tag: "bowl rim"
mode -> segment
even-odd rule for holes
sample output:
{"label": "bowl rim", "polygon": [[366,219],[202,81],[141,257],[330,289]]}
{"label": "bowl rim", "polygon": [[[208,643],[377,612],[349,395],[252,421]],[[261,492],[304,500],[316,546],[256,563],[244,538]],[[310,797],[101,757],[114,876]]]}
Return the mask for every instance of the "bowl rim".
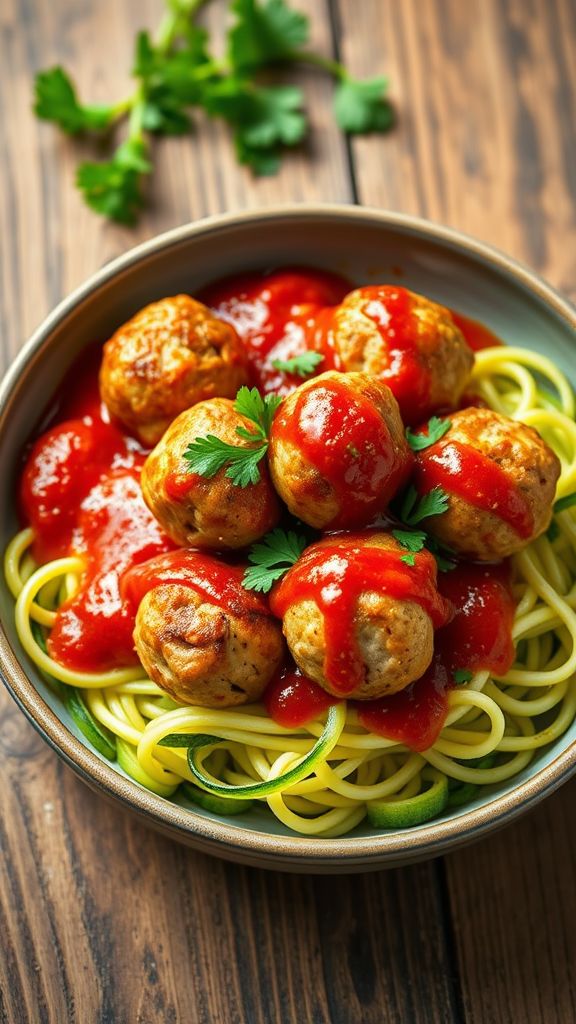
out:
{"label": "bowl rim", "polygon": [[[41,736],[77,774],[96,789],[120,801],[156,827],[207,852],[249,863],[258,863],[281,869],[293,864],[309,867],[379,866],[436,856],[508,823],[543,799],[576,772],[576,743],[572,744],[510,792],[493,798],[474,810],[463,812],[443,822],[432,823],[404,832],[377,833],[373,836],[345,836],[334,839],[275,834],[243,828],[178,805],[152,793],[121,774],[81,742],[55,714],[27,676],[0,623],[0,674],[12,697]],[[487,264],[491,269],[509,276],[533,293],[576,332],[576,308],[533,271],[496,248],[454,229],[411,215],[374,208],[332,203],[293,204],[215,215],[171,229],[140,244],[101,267],[54,308],[20,350],[0,384],[0,432],[18,379],[36,354],[48,342],[54,329],[81,303],[113,277],[141,261],[192,238],[223,229],[295,219],[368,222],[385,229],[394,229],[457,249]]]}

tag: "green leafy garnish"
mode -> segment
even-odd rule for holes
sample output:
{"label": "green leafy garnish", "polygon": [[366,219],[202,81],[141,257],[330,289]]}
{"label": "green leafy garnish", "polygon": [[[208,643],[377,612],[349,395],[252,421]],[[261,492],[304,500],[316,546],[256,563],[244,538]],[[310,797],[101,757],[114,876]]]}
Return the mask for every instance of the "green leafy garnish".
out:
{"label": "green leafy garnish", "polygon": [[61,66],[40,72],[35,79],[35,110],[38,117],[54,123],[68,134],[109,132],[128,118],[126,137],[106,162],[86,162],[79,167],[75,181],[90,208],[119,223],[132,224],[145,201],[141,189],[143,175],[151,173],[149,135],[179,135],[193,131],[192,109],[201,109],[210,117],[223,119],[231,129],[238,161],[260,176],[277,172],[284,149],[300,144],[308,128],[303,92],[295,84],[275,83],[270,74],[270,66],[307,63],[330,75],[335,82],[334,109],[339,126],[346,132],[386,131],[392,124],[391,108],[385,96],[386,80],[380,77],[365,81],[354,81],[341,63],[308,49],[309,18],[285,0],[230,0],[227,7],[232,16],[223,59],[216,58],[211,51],[209,34],[195,23],[199,11],[210,0],[165,0],[167,10],[155,38],[144,30],[137,35],[132,73],[136,83],[133,93],[112,105],[85,105],[79,99],[72,79]]}
{"label": "green leafy garnish", "polygon": [[473,677],[473,671],[466,669],[456,669],[453,673],[453,680],[456,685],[461,685],[466,683],[470,681]]}
{"label": "green leafy garnish", "polygon": [[88,131],[103,131],[109,127],[115,116],[115,107],[100,105],[83,105],[79,103],[72,81],[62,67],[58,66],[38,73],[35,80],[35,98],[34,111],[38,118],[56,123],[65,133],[72,135]]}
{"label": "green leafy garnish", "polygon": [[272,366],[277,370],[295,375],[302,378],[306,378],[314,374],[316,367],[324,360],[324,356],[316,351],[308,350],[288,360],[276,359],[272,361]]}
{"label": "green leafy garnish", "polygon": [[145,144],[140,141],[129,139],[117,149],[113,158],[106,162],[83,162],[77,169],[77,186],[83,193],[86,203],[97,212],[119,223],[133,224],[144,201],[140,186],[141,176],[151,171],[151,165],[147,159]]}
{"label": "green leafy garnish", "polygon": [[244,488],[249,485],[258,483],[260,479],[259,463],[267,452],[267,442],[253,448],[235,446],[223,441],[214,435],[209,435],[203,438],[196,438],[187,448],[183,455],[188,464],[187,471],[209,479],[218,473],[223,467],[227,466],[225,475],[237,486]]}
{"label": "green leafy garnish", "polygon": [[[267,439],[276,412],[282,401],[281,396],[270,394],[263,397],[255,387],[251,389],[243,385],[238,391],[234,405],[236,411],[254,423],[256,427],[257,436]],[[242,436],[242,428],[237,428],[237,432]]]}
{"label": "green leafy garnish", "polygon": [[280,396],[274,395],[261,396],[257,389],[244,386],[238,391],[234,406],[235,410],[254,424],[254,429],[248,429],[243,426],[238,426],[235,431],[241,439],[252,443],[251,447],[230,444],[214,435],[199,437],[189,444],[182,456],[187,463],[187,471],[209,479],[216,475],[223,467],[228,466],[225,475],[237,486],[244,488],[251,484],[257,484],[260,479],[259,463],[264,457],[268,448],[268,435],[275,412],[282,400]]}
{"label": "green leafy garnish", "polygon": [[422,550],[425,545],[426,539],[426,534],[422,531],[408,531],[397,529],[392,531],[393,537],[406,549],[408,553],[402,556],[400,560],[412,568],[415,564],[415,554]]}
{"label": "green leafy garnish", "polygon": [[351,134],[359,134],[388,131],[392,126],[394,118],[392,108],[386,96],[389,81],[381,76],[366,80],[356,80],[346,76],[337,86],[334,98],[334,110],[337,122],[342,130]]}
{"label": "green leafy garnish", "polygon": [[228,55],[231,63],[238,71],[250,72],[275,62],[288,61],[293,60],[295,51],[307,42],[309,33],[309,20],[306,15],[289,7],[285,0],[264,0],[260,4],[254,0],[233,0],[229,8],[236,16],[236,20],[228,35]]}
{"label": "green leafy garnish", "polygon": [[253,564],[244,572],[243,586],[247,589],[267,593],[272,587],[300,557],[308,542],[305,537],[293,531],[286,531],[280,528],[276,528],[270,532],[259,542],[252,545],[247,559]]}
{"label": "green leafy garnish", "polygon": [[449,499],[448,495],[441,486],[434,487],[431,491],[419,498],[415,487],[411,486],[406,493],[402,505],[400,515],[402,522],[408,525],[415,525],[427,518],[444,513],[448,509]]}
{"label": "green leafy garnish", "polygon": [[427,423],[427,432],[423,432],[413,433],[408,427],[406,430],[406,436],[408,443],[413,451],[417,451],[424,450],[438,441],[450,428],[450,419],[443,420],[433,415]]}

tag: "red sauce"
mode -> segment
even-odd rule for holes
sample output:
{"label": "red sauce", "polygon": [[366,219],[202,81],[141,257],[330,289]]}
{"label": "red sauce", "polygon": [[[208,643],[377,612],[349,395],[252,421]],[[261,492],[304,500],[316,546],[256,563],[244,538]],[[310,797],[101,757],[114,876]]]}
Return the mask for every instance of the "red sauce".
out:
{"label": "red sauce", "polygon": [[273,360],[287,361],[307,350],[319,351],[325,358],[317,367],[317,373],[336,367],[337,357],[332,348],[329,333],[324,327],[327,316],[326,307],[337,305],[350,290],[350,283],[338,275],[314,269],[296,269],[241,275],[218,283],[205,290],[201,298],[217,315],[234,326],[247,349],[256,386],[266,392],[290,393],[300,382],[302,378],[274,369]]}
{"label": "red sauce", "polygon": [[456,325],[462,333],[467,343],[473,351],[479,351],[486,348],[503,345],[501,339],[488,328],[477,320],[470,318],[451,310],[452,317]]}
{"label": "red sauce", "polygon": [[317,684],[305,676],[301,672],[293,663],[289,662],[280,669],[268,685],[262,698],[267,712],[272,719],[279,724],[289,728],[302,726],[328,710],[338,699],[329,694]]}
{"label": "red sauce", "polygon": [[192,549],[179,549],[152,559],[144,564],[135,566],[123,576],[121,591],[133,608],[137,608],[146,593],[158,586],[176,584],[188,587],[214,604],[238,615],[247,614],[271,614],[266,600],[256,593],[246,590],[242,585],[245,567],[228,565],[211,556]]}
{"label": "red sauce", "polygon": [[360,721],[367,729],[419,751],[429,748],[436,740],[444,724],[448,709],[448,694],[455,684],[454,671],[464,669],[473,672],[484,669],[503,676],[514,662],[514,645],[512,639],[512,628],[515,606],[511,591],[509,565],[504,563],[500,565],[461,565],[451,572],[440,574],[438,583],[441,594],[453,605],[455,612],[450,622],[436,632],[433,662],[424,676],[396,695],[369,702],[356,703]]}
{"label": "red sauce", "polygon": [[410,567],[401,561],[401,553],[366,544],[362,535],[345,535],[340,538],[318,543],[307,549],[299,561],[284,577],[272,592],[271,607],[274,614],[281,618],[293,603],[305,600],[314,600],[323,615],[326,652],[324,675],[338,694],[347,695],[362,684],[365,667],[355,639],[355,615],[360,594],[369,590],[398,599],[416,602],[427,612],[436,628],[446,622],[449,615],[449,606],[439,595],[435,585],[436,563],[426,550],[416,555],[414,567]]}
{"label": "red sauce", "polygon": [[110,422],[99,398],[96,361],[92,352],[76,366],[57,399],[59,415],[75,417],[53,426],[34,443],[25,465],[20,488],[20,506],[25,519],[35,531],[34,555],[41,562],[69,554],[80,554],[86,566],[79,591],[59,609],[48,643],[51,654],[58,662],[78,671],[102,671],[121,665],[137,664],[132,637],[134,615],[120,594],[120,578],[126,569],[173,547],[144,503],[139,482],[145,451]]}
{"label": "red sauce", "polygon": [[[388,426],[371,401],[345,384],[345,379],[319,382],[299,395],[293,408],[288,411],[281,406],[274,420],[271,435],[273,442],[286,441],[292,444],[321,475],[318,487],[328,480],[339,506],[339,512],[329,525],[331,529],[363,526],[371,522],[407,480],[413,465],[411,453],[393,441]],[[315,491],[309,494],[311,502],[318,496]]]}
{"label": "red sauce", "polygon": [[468,445],[447,439],[441,441],[418,453],[416,461],[415,484],[420,494],[424,494],[438,486],[470,503],[477,508],[495,515],[505,522],[523,539],[528,539],[532,535],[534,527],[533,515],[527,499],[504,470],[486,455]]}

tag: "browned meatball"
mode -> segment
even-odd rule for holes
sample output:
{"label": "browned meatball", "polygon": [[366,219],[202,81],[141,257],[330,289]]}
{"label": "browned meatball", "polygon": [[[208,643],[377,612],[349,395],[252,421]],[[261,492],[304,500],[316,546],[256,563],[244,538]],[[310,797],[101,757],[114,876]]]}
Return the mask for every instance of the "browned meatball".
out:
{"label": "browned meatball", "polygon": [[343,370],[371,373],[381,377],[391,389],[399,404],[402,417],[406,424],[419,424],[437,410],[455,408],[472,370],[474,356],[448,310],[429,299],[398,286],[380,285],[360,288],[350,293],[334,311],[331,330],[333,343],[340,357]]}
{"label": "browned meatball", "polygon": [[415,554],[413,566],[405,563],[406,551],[390,534],[381,531],[362,534],[350,534],[327,539],[309,547],[276,588],[271,599],[272,611],[283,618],[283,629],[290,650],[301,671],[330,693],[362,700],[376,698],[402,690],[426,671],[433,656],[433,630],[449,621],[449,607],[436,589],[436,562],[427,550]]}
{"label": "browned meatball", "polygon": [[292,513],[318,529],[361,527],[373,521],[405,483],[412,469],[413,460],[395,398],[383,382],[368,374],[327,372],[297,388],[282,404],[272,424],[269,453],[270,469],[275,487]]}
{"label": "browned meatball", "polygon": [[282,660],[284,647],[280,625],[271,615],[265,599],[242,588],[242,568],[228,566],[199,552],[176,551],[132,569],[125,584],[127,592],[138,607],[134,636],[137,653],[150,678],[175,699],[184,703],[209,707],[226,707],[257,701]]}
{"label": "browned meatball", "polygon": [[180,412],[201,400],[214,396],[234,397],[240,386],[247,382],[247,364],[242,345],[233,327],[213,315],[207,307],[186,295],[180,295],[158,301],[144,308],[118,330],[105,345],[100,377],[101,395],[112,415],[119,420],[146,445],[153,445],[159,440],[168,425]]}
{"label": "browned meatball", "polygon": [[243,488],[234,484],[223,467],[210,479],[187,471],[187,463],[183,456],[190,443],[209,434],[238,447],[250,448],[250,444],[236,433],[237,427],[251,428],[249,421],[235,411],[233,401],[222,398],[215,398],[200,403],[179,415],[147,458],[143,468],[141,482],[145,501],[168,535],[179,545],[213,549],[241,548],[250,544],[276,525],[280,514],[279,504],[263,459],[259,464],[260,480]]}
{"label": "browned meatball", "polygon": [[557,456],[533,428],[488,409],[469,407],[449,416],[450,427],[440,440],[417,454],[415,480],[416,489],[422,494],[439,485],[447,492],[449,501],[447,511],[424,520],[424,528],[454,551],[481,561],[493,561],[517,552],[548,528],[561,466]]}

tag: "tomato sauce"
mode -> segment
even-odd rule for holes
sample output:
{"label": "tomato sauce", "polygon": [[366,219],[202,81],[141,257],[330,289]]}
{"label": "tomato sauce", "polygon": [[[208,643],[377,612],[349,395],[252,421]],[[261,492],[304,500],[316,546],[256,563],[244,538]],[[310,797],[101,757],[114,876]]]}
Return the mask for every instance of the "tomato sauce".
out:
{"label": "tomato sauce", "polygon": [[294,663],[287,659],[286,664],[277,672],[267,687],[263,697],[263,701],[267,712],[272,719],[279,724],[289,728],[303,726],[328,710],[338,699],[328,693],[313,681],[306,677]]}
{"label": "tomato sauce", "polygon": [[434,744],[443,727],[448,710],[448,693],[457,684],[453,674],[458,670],[476,671],[484,669],[498,675],[506,674],[514,662],[515,651],[512,639],[512,629],[515,607],[510,587],[510,572],[508,562],[497,565],[460,564],[454,571],[440,574],[438,583],[440,592],[454,608],[454,618],[435,633],[433,662],[424,676],[396,695],[367,702],[356,702],[359,718],[365,728],[421,752]]}
{"label": "tomato sauce", "polygon": [[501,339],[482,323],[472,318],[467,317],[451,309],[452,317],[456,325],[460,330],[470,348],[475,352],[480,351],[486,348],[503,345]]}
{"label": "tomato sauce", "polygon": [[512,478],[495,462],[486,455],[468,445],[447,439],[438,442],[418,453],[416,462],[415,485],[420,494],[425,494],[439,486],[450,494],[456,495],[478,508],[495,515],[505,522],[523,539],[530,539],[534,529],[533,513],[526,497],[518,488]]}
{"label": "tomato sauce", "polygon": [[289,269],[267,273],[251,273],[224,280],[206,289],[200,297],[218,316],[234,326],[246,348],[251,366],[255,385],[264,392],[290,393],[301,382],[301,378],[273,367],[274,360],[287,361],[308,350],[318,351],[323,357],[316,370],[317,374],[329,369],[339,369],[338,358],[333,348],[329,330],[330,308],[338,304],[351,289],[351,284],[339,275],[315,269]]}
{"label": "tomato sauce", "polygon": [[436,563],[427,551],[416,554],[414,567],[401,562],[401,551],[366,545],[364,536],[347,534],[340,538],[312,545],[272,591],[271,608],[278,617],[282,617],[291,605],[299,601],[314,600],[323,615],[326,652],[324,675],[338,695],[347,695],[360,686],[364,678],[364,664],[355,638],[355,615],[359,596],[366,591],[373,591],[401,600],[413,601],[425,609],[436,628],[445,623],[450,615],[449,605],[438,593],[435,585]]}
{"label": "tomato sauce", "polygon": [[179,585],[190,588],[210,602],[237,615],[260,614],[271,615],[267,601],[257,593],[245,589],[242,584],[245,567],[229,565],[207,554],[191,549],[178,549],[150,560],[127,571],[123,578],[121,588],[122,594],[136,611],[144,596],[152,589],[165,585]]}
{"label": "tomato sauce", "polygon": [[288,411],[281,406],[274,420],[271,432],[272,443],[285,442],[292,444],[321,475],[311,480],[309,497],[310,504],[324,495],[325,480],[330,484],[339,508],[339,512],[327,528],[336,529],[362,526],[373,521],[408,479],[413,463],[411,452],[393,440],[388,426],[372,402],[361,393],[353,390],[340,380],[328,380],[317,383],[299,395],[293,408]]}

